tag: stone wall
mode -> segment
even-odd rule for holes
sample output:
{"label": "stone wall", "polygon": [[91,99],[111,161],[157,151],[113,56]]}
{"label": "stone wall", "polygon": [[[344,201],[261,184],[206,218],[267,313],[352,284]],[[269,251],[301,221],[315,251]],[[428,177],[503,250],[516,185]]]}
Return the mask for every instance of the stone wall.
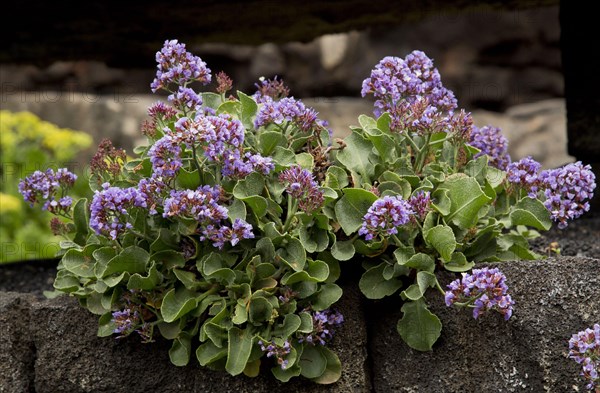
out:
{"label": "stone wall", "polygon": [[[119,340],[96,337],[96,317],[78,307],[73,299],[64,297],[52,300],[42,300],[28,294],[0,291],[0,392],[12,393],[101,392],[246,392],[429,392],[448,393],[491,392],[539,392],[560,393],[581,391],[583,384],[580,379],[578,364],[567,358],[568,340],[572,334],[598,323],[600,316],[600,259],[563,257],[539,261],[508,262],[500,264],[516,304],[514,316],[506,323],[499,315],[489,315],[477,322],[468,313],[446,308],[439,294],[431,298],[432,310],[439,315],[444,325],[442,335],[432,352],[416,352],[407,347],[400,339],[395,329],[400,307],[399,298],[367,303],[359,294],[355,284],[346,285],[340,308],[346,318],[346,324],[339,330],[333,345],[339,354],[344,367],[341,381],[326,388],[298,378],[283,386],[267,374],[258,378],[234,377],[200,368],[195,364],[180,368],[171,365],[167,357],[168,343],[162,340],[150,345],[141,344],[135,338]],[[449,274],[442,278],[443,284],[455,278]]]}
{"label": "stone wall", "polygon": [[[94,137],[94,147],[104,138],[109,138],[118,146],[125,148],[131,154],[132,148],[147,141],[140,132],[140,124],[146,117],[146,110],[149,105],[157,100],[157,96],[128,94],[112,95],[99,95],[72,92],[64,93],[47,91],[43,92],[16,92],[3,98],[2,108],[14,111],[28,110],[46,120],[64,127],[86,131]],[[553,99],[510,107],[504,112],[494,112],[482,110],[473,111],[476,126],[482,126],[490,124],[501,127],[508,139],[511,156],[517,159],[530,155],[542,163],[545,168],[556,167],[574,160],[567,153],[566,117],[564,99]],[[349,134],[349,126],[357,124],[359,114],[372,114],[372,101],[367,99],[344,97],[316,97],[302,100],[308,105],[315,108],[319,113],[320,118],[328,121],[336,137],[343,137]],[[95,151],[95,147],[88,152],[88,157]]]}

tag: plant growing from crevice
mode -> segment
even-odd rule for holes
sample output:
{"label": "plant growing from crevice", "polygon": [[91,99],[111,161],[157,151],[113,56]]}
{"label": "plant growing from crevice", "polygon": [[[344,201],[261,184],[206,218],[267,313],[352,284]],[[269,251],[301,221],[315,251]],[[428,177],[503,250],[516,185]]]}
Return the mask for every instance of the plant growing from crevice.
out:
{"label": "plant growing from crevice", "polygon": [[[173,342],[169,355],[174,365],[183,366],[194,356],[202,366],[225,370],[232,375],[258,376],[262,365],[270,366],[274,376],[283,382],[300,375],[322,384],[334,383],[341,376],[341,364],[336,354],[327,346],[344,317],[333,308],[343,292],[335,282],[339,274],[339,264],[326,253],[334,237],[324,210],[338,197],[336,192],[322,185],[321,175],[328,166],[331,147],[330,132],[312,109],[288,95],[279,81],[261,80],[259,90],[253,97],[240,92],[227,96],[233,82],[223,73],[218,74],[216,92],[199,93],[192,87],[211,83],[211,72],[203,61],[176,41],[167,41],[157,55],[158,71],[151,90],[168,90],[168,103],[158,102],[149,108],[150,119],[141,127],[149,145],[135,148],[136,157],[129,160],[105,141],[94,159],[89,183],[95,194],[90,203],[83,198],[59,211],[75,223],[62,229],[70,239],[62,243],[63,253],[54,286],[57,291],[77,297],[82,305],[99,317],[99,336],[138,336],[144,342],[152,342],[159,335]],[[21,186],[25,198],[34,193],[36,186],[27,178]],[[51,175],[39,172],[33,175],[52,184]],[[36,194],[40,203],[48,200],[50,195]]]}
{"label": "plant growing from crevice", "polygon": [[[336,230],[336,241],[331,250],[332,256],[339,261],[360,260],[365,271],[358,285],[369,300],[400,294],[403,315],[397,326],[398,333],[411,348],[430,351],[441,333],[442,323],[429,309],[425,295],[430,287],[445,296],[447,305],[472,308],[475,319],[489,310],[498,310],[507,320],[512,314],[513,301],[508,293],[504,275],[497,269],[474,269],[472,275],[468,273],[477,263],[521,259],[536,259],[542,257],[529,249],[529,241],[551,227],[553,219],[563,229],[570,220],[587,211],[595,184],[591,168],[578,162],[558,169],[540,171],[540,164],[529,158],[511,163],[507,142],[499,129],[491,126],[476,128],[469,113],[458,109],[454,94],[443,86],[439,72],[424,52],[414,51],[404,58],[385,57],[363,83],[362,96],[373,95],[375,99],[375,118],[363,115],[358,118],[359,126],[350,127],[353,133],[344,140],[345,147],[335,154],[335,161],[326,171],[325,185],[335,190],[340,196],[333,207],[325,210]],[[442,271],[462,273],[463,277],[443,289],[437,275]]]}

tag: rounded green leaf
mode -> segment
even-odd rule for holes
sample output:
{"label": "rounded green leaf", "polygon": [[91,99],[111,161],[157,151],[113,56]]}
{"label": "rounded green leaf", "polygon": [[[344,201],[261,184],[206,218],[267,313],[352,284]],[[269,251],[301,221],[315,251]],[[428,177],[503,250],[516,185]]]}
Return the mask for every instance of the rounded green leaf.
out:
{"label": "rounded green leaf", "polygon": [[251,353],[253,342],[253,338],[249,330],[242,330],[236,327],[229,328],[228,337],[227,362],[225,368],[228,373],[235,376],[241,374],[245,368]]}
{"label": "rounded green leaf", "polygon": [[187,334],[183,334],[176,338],[173,342],[171,347],[169,351],[169,356],[172,363],[176,366],[186,366],[189,362],[190,357],[191,353],[191,337]]}
{"label": "rounded green leaf", "polygon": [[227,349],[218,347],[211,341],[202,344],[197,348],[196,352],[196,356],[200,365],[205,366],[210,364],[226,356],[227,356]]}
{"label": "rounded green leaf", "polygon": [[382,275],[387,264],[388,263],[384,262],[379,265],[373,267],[365,272],[362,276],[359,282],[359,286],[363,294],[370,299],[380,299],[386,296],[388,296],[396,292],[402,285],[402,281],[398,279],[394,278],[390,280],[386,280]]}
{"label": "rounded green leaf", "polygon": [[265,322],[271,319],[273,310],[273,306],[266,298],[258,296],[251,299],[249,306],[249,313],[248,311],[249,320],[254,323],[258,323]]}
{"label": "rounded green leaf", "polygon": [[312,308],[317,311],[323,310],[328,308],[335,303],[340,299],[343,293],[342,289],[338,285],[330,283],[322,285],[320,291],[315,294],[316,299],[312,303]]}
{"label": "rounded green leaf", "polygon": [[357,188],[343,189],[344,195],[335,205],[335,213],[339,223],[344,231],[346,235],[350,236],[361,227],[363,218],[364,216],[372,205],[378,198],[375,194],[366,190]]}
{"label": "rounded green leaf", "polygon": [[398,332],[404,341],[412,348],[421,351],[430,351],[433,345],[437,340],[441,333],[442,325],[438,317],[429,311],[423,299],[416,300],[405,303],[401,310],[403,313],[403,318],[398,322],[397,327]]}
{"label": "rounded green leaf", "polygon": [[442,225],[438,225],[425,232],[424,235],[425,241],[439,253],[442,259],[447,262],[451,260],[452,254],[456,248],[457,244],[454,233],[449,226]]}
{"label": "rounded green leaf", "polygon": [[179,288],[177,289],[173,288],[167,293],[163,299],[161,307],[161,311],[164,321],[168,323],[174,321],[189,312],[196,307],[197,303],[194,293],[184,288]]}
{"label": "rounded green leaf", "polygon": [[327,364],[325,370],[321,376],[312,379],[313,382],[320,384],[331,384],[337,382],[341,376],[342,368],[341,362],[336,354],[327,347],[321,346],[319,349],[326,359]]}
{"label": "rounded green leaf", "polygon": [[331,249],[331,255],[339,261],[345,261],[350,260],[354,256],[355,252],[354,243],[350,240],[346,241],[337,241]]}
{"label": "rounded green leaf", "polygon": [[325,371],[327,364],[327,359],[323,353],[315,346],[311,345],[305,345],[301,356],[299,361],[299,365],[301,370],[300,374],[305,377],[310,379],[315,378],[322,376]]}

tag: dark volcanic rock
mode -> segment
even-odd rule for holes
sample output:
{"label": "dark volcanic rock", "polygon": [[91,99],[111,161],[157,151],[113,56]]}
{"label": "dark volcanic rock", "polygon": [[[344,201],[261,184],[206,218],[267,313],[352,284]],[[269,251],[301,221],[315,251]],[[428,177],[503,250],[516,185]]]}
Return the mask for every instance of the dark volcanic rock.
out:
{"label": "dark volcanic rock", "polygon": [[97,317],[80,308],[74,300],[66,297],[34,304],[31,311],[31,328],[37,352],[35,367],[35,389],[37,393],[76,392],[105,392],[109,393],[128,392],[267,392],[282,391],[291,392],[370,392],[370,382],[366,365],[367,339],[359,293],[357,287],[346,287],[343,299],[338,308],[346,316],[346,323],[338,331],[332,349],[338,353],[343,365],[342,378],[338,383],[326,386],[317,385],[305,379],[297,378],[285,385],[276,381],[267,370],[262,376],[253,379],[242,376],[231,377],[225,373],[201,369],[192,354],[191,365],[181,368],[175,367],[170,363],[168,355],[170,343],[164,340],[159,340],[151,345],[141,344],[135,336],[120,341],[110,337],[100,338],[96,336]]}
{"label": "dark volcanic rock", "polygon": [[0,292],[0,393],[21,393],[33,391],[34,373],[34,352],[33,343],[29,331],[29,312],[30,302],[34,300],[33,296],[9,292]]}
{"label": "dark volcanic rock", "polygon": [[[500,314],[489,315],[476,321],[469,311],[449,309],[443,303],[443,298],[437,293],[430,293],[431,310],[439,316],[444,326],[440,339],[432,351],[424,353],[415,351],[402,342],[395,329],[397,321],[401,316],[399,302],[385,302],[372,309],[370,324],[371,355],[373,360],[374,390],[378,392],[435,392],[439,393],[492,392],[568,392],[583,388],[578,366],[573,360],[567,359],[568,341],[571,335],[600,321],[600,259],[564,257],[555,259],[528,262],[524,261],[497,264],[506,275],[511,295],[516,302],[514,316],[506,323]],[[448,275],[443,285],[455,277]]]}

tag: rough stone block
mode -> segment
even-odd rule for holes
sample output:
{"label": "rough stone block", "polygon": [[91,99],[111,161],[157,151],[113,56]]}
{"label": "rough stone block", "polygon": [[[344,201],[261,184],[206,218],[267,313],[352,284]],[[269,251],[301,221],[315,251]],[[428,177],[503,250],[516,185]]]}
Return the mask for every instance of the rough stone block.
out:
{"label": "rough stone block", "polygon": [[29,305],[35,299],[31,295],[9,292],[0,292],[0,392],[17,393],[33,391],[34,369],[34,350],[33,343],[29,334]]}
{"label": "rough stone block", "polygon": [[215,372],[199,367],[195,359],[191,359],[189,366],[180,368],[172,365],[168,357],[169,341],[159,340],[152,344],[141,344],[136,337],[119,340],[110,337],[100,338],[96,336],[97,317],[80,308],[72,298],[62,298],[34,303],[31,312],[31,329],[37,352],[35,364],[35,389],[36,393],[81,392],[133,393],[138,392],[243,392],[253,393],[282,391],[289,392],[369,392],[371,387],[366,362],[367,340],[359,290],[355,287],[345,287],[345,294],[339,305],[339,310],[346,316],[346,323],[338,331],[331,348],[338,353],[343,364],[342,378],[336,384],[325,386],[317,385],[305,379],[297,378],[286,384],[279,383],[268,373],[255,379],[242,376],[232,377],[223,372]]}
{"label": "rough stone block", "polygon": [[[500,314],[491,314],[474,321],[470,310],[447,309],[440,294],[430,293],[431,310],[439,316],[444,326],[441,337],[431,352],[416,352],[402,342],[396,331],[397,320],[401,317],[399,300],[381,303],[372,309],[370,319],[370,335],[374,391],[380,392],[435,392],[439,393],[488,392],[556,392],[583,391],[583,386],[579,366],[567,356],[570,336],[600,321],[600,260],[591,258],[563,257],[549,260],[509,262],[496,264],[506,276],[510,292],[516,303],[513,317],[506,323]],[[448,274],[442,281],[446,284],[456,277]]]}

